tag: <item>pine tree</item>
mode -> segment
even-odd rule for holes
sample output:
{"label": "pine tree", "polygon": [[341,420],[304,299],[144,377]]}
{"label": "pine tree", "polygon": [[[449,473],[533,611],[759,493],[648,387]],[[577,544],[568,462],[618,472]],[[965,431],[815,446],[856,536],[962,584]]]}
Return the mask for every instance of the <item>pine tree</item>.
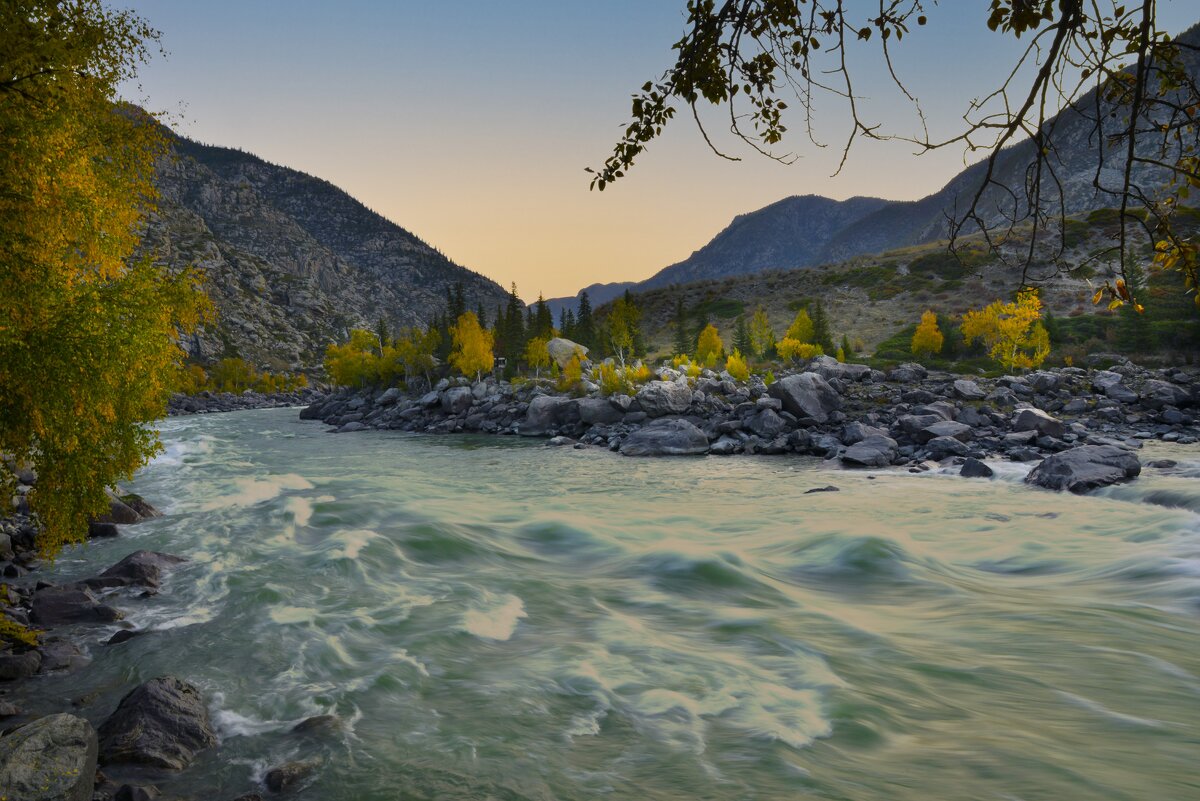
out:
{"label": "pine tree", "polygon": [[644,355],[646,351],[643,335],[640,324],[642,315],[640,307],[634,300],[630,291],[627,288],[624,294],[624,301],[631,310],[630,319],[632,340],[631,351],[633,355],[637,356]]}
{"label": "pine tree", "polygon": [[543,296],[540,293],[538,299],[534,307],[534,324],[528,334],[530,338],[540,338],[548,340],[553,337],[553,319],[551,311],[547,305]]}
{"label": "pine tree", "polygon": [[813,342],[821,346],[825,352],[832,352],[836,349],[833,340],[829,324],[822,303],[819,299],[814,302],[812,318],[813,328]]}
{"label": "pine tree", "polygon": [[805,344],[812,343],[814,338],[814,326],[806,308],[801,308],[797,313],[792,323],[785,333],[785,337],[799,343]]}
{"label": "pine tree", "polygon": [[478,301],[477,304],[476,315],[481,327],[485,329],[489,327],[487,322],[486,313],[482,301]]}
{"label": "pine tree", "polygon": [[511,286],[504,314],[505,325],[503,330],[504,348],[503,354],[506,360],[505,376],[511,377],[516,374],[517,367],[523,355],[526,339],[522,308],[522,303],[517,292],[515,281]]}
{"label": "pine tree", "polygon": [[739,315],[736,321],[733,342],[734,351],[740,353],[755,353],[750,332],[743,315]]}
{"label": "pine tree", "polygon": [[382,358],[384,348],[388,347],[391,343],[387,325],[382,316],[378,318],[376,325],[375,332],[377,343],[376,351],[378,356]]}
{"label": "pine tree", "polygon": [[571,338],[576,342],[588,348],[594,348],[596,344],[596,332],[592,309],[587,291],[582,291],[579,295],[578,311],[575,318],[575,336]]}
{"label": "pine tree", "polygon": [[688,320],[683,295],[677,297],[674,321],[675,328],[674,355],[685,355],[690,353],[692,338],[688,329]]}

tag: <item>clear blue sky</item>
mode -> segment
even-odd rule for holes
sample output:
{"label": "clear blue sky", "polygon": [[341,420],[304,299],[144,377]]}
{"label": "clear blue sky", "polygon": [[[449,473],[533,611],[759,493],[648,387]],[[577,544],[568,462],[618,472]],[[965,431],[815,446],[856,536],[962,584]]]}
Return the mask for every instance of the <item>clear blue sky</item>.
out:
{"label": "clear blue sky", "polygon": [[[796,193],[912,199],[934,192],[964,165],[962,151],[913,156],[906,145],[863,143],[840,175],[833,177],[845,117],[834,103],[823,102],[825,150],[808,144],[797,117],[789,146],[803,157],[789,168],[738,150],[745,160],[731,164],[710,155],[692,124],[681,118],[623,182],[602,193],[589,192],[584,167],[601,164],[627,119],[630,92],[670,64],[670,46],[682,33],[684,0],[369,1],[233,0],[117,2],[132,8],[161,30],[168,57],[150,63],[124,95],[175,115],[174,128],[200,141],[236,147],[327,179],[464,264],[506,285],[515,280],[525,298],[571,294],[588,282],[642,279],[702,246],[734,217]],[[930,26],[913,32],[896,51],[899,68],[924,105],[934,132],[951,133],[970,99],[988,93],[1016,55],[1016,42],[985,30],[988,0],[946,0],[929,10]],[[866,59],[859,87],[869,112],[901,132],[916,132],[916,118],[887,84],[876,60]],[[1200,19],[1200,5],[1192,0],[1161,0],[1158,24],[1176,33]]]}

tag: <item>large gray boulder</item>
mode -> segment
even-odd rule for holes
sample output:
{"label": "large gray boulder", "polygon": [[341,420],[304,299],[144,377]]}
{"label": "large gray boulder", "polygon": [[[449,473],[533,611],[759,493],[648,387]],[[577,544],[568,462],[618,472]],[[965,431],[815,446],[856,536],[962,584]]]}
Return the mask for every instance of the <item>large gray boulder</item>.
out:
{"label": "large gray boulder", "polygon": [[761,408],[758,412],[747,419],[744,424],[744,428],[765,439],[772,439],[784,431],[787,427],[786,422],[773,410],[769,408]]}
{"label": "large gray boulder", "polygon": [[928,373],[925,367],[916,363],[902,363],[890,371],[887,375],[888,380],[896,382],[907,383],[912,383],[925,379]]}
{"label": "large gray boulder", "polygon": [[0,798],[15,801],[90,801],[96,774],[98,748],[96,732],[86,720],[69,714],[57,714],[38,719],[0,739]]}
{"label": "large gray boulder", "polygon": [[620,454],[631,456],[701,455],[707,453],[709,446],[708,439],[702,431],[690,422],[679,419],[658,419],[629,435],[620,446]]}
{"label": "large gray boulder", "polygon": [[602,424],[612,424],[622,421],[625,411],[606,398],[581,398],[577,403],[581,421],[589,425]]}
{"label": "large gray boulder", "polygon": [[547,349],[551,358],[562,368],[566,366],[577,352],[582,352],[582,358],[586,360],[589,349],[566,338],[557,337],[550,340],[547,344]]}
{"label": "large gray boulder", "polygon": [[88,588],[76,585],[43,588],[34,594],[31,604],[31,620],[41,626],[54,626],[81,623],[108,623],[120,619],[124,616],[116,609],[100,602]]}
{"label": "large gray boulder", "polygon": [[1017,412],[1013,419],[1013,430],[1017,432],[1033,431],[1039,434],[1056,438],[1061,438],[1066,432],[1066,426],[1059,420],[1040,409],[1034,408],[1026,408]]}
{"label": "large gray boulder", "polygon": [[136,585],[154,588],[159,586],[163,572],[188,560],[181,557],[164,553],[145,550],[139,550],[127,556],[101,573],[98,577],[85,580],[85,584],[92,588],[107,588]]}
{"label": "large gray boulder", "polygon": [[767,393],[782,402],[784,410],[799,418],[811,418],[820,423],[828,421],[830,414],[841,407],[841,397],[824,378],[814,373],[802,373],[797,375],[787,376],[771,384]]}
{"label": "large gray boulder", "polygon": [[1190,400],[1189,392],[1179,386],[1162,380],[1152,379],[1147,381],[1142,385],[1141,396],[1142,404],[1150,408],[1157,409],[1166,406],[1175,406],[1186,405]]}
{"label": "large gray boulder", "polygon": [[41,667],[42,659],[40,652],[31,650],[20,654],[0,653],[0,681],[8,681],[27,678],[36,674]]}
{"label": "large gray boulder", "polygon": [[1053,490],[1068,490],[1075,493],[1084,493],[1096,488],[1130,480],[1141,474],[1141,465],[1136,455],[1126,449],[1111,445],[1083,445],[1049,456],[1027,475],[1025,482]]}
{"label": "large gray boulder", "polygon": [[952,389],[954,396],[960,399],[969,401],[978,400],[983,400],[987,394],[975,381],[967,379],[960,379],[953,382]]}
{"label": "large gray boulder", "polygon": [[939,437],[950,437],[965,442],[971,439],[973,433],[971,427],[965,424],[948,420],[941,420],[923,428],[915,434],[917,441],[923,444]]}
{"label": "large gray boulder", "polygon": [[871,369],[868,365],[843,363],[830,356],[821,355],[813,359],[805,370],[821,375],[825,380],[835,379],[857,382],[865,379],[870,375]]}
{"label": "large gray boulder", "polygon": [[841,460],[844,465],[855,467],[879,468],[891,465],[897,456],[897,442],[889,437],[877,434],[873,434],[852,445],[842,454]]}
{"label": "large gray boulder", "polygon": [[447,388],[440,396],[440,404],[443,412],[452,415],[459,414],[469,409],[475,399],[470,388],[460,387]]}
{"label": "large gray boulder", "polygon": [[153,679],[136,688],[123,698],[117,708],[99,729],[101,759],[105,763],[132,763],[179,771],[190,765],[198,752],[217,743],[203,698],[196,686],[175,677],[167,676]]}
{"label": "large gray boulder", "polygon": [[645,413],[651,417],[658,417],[674,414],[683,414],[687,412],[690,406],[692,398],[692,390],[685,384],[672,381],[650,381],[638,391],[636,398]]}
{"label": "large gray boulder", "polygon": [[548,395],[541,395],[534,398],[530,403],[526,412],[526,417],[520,428],[519,433],[524,436],[543,436],[551,429],[563,424],[572,402],[570,398]]}

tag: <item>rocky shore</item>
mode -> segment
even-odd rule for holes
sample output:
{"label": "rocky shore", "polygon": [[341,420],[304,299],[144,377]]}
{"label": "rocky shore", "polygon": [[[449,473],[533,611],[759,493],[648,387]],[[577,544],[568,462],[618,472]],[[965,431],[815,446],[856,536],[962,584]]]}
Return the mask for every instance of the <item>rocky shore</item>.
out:
{"label": "rocky shore", "polygon": [[253,409],[289,407],[307,405],[325,396],[325,391],[315,387],[307,387],[296,391],[265,394],[249,390],[239,393],[218,393],[203,391],[194,395],[176,394],[171,396],[168,403],[168,416],[224,412]]}
{"label": "rocky shore", "polygon": [[[3,576],[0,621],[9,637],[0,644],[0,798],[24,801],[150,801],[161,797],[154,778],[185,771],[202,752],[218,744],[205,697],[197,686],[178,676],[159,676],[131,687],[114,707],[90,696],[63,702],[63,710],[35,718],[9,700],[20,682],[36,682],[44,676],[85,670],[92,659],[82,637],[96,626],[123,625],[127,606],[156,594],[169,572],[187,561],[180,556],[137,549],[97,575],[58,585],[37,578],[36,521],[20,512],[0,520],[0,572]],[[119,537],[121,528],[158,515],[151,505],[137,496],[111,497],[111,513],[91,525],[89,537]],[[313,772],[309,762],[290,762],[274,767],[264,779],[266,793],[285,792]],[[295,731],[298,741],[339,725],[336,718],[321,716],[300,722]],[[99,647],[114,647],[149,632],[121,627]],[[36,482],[36,473],[27,469],[18,473],[18,486],[26,490]],[[263,796],[253,790],[232,801],[261,801]]]}
{"label": "rocky shore", "polygon": [[397,388],[340,391],[313,402],[299,416],[324,422],[340,433],[377,429],[438,433],[474,432],[547,438],[551,444],[606,448],[630,456],[768,454],[793,453],[820,457],[850,468],[906,467],[925,471],[936,465],[961,464],[965,476],[990,476],[986,458],[1039,463],[1026,480],[1043,487],[1081,492],[1137,476],[1141,468],[1135,452],[1151,438],[1188,445],[1200,441],[1200,371],[1176,368],[1148,370],[1127,362],[1105,371],[1070,367],[997,378],[971,377],[927,370],[919,364],[903,364],[886,373],[820,356],[768,385],[756,375],[744,383],[706,369],[694,380],[665,365],[632,395],[601,396],[597,386],[585,378],[577,395],[556,392],[548,380],[515,385],[495,380],[444,379],[429,391],[410,395]]}

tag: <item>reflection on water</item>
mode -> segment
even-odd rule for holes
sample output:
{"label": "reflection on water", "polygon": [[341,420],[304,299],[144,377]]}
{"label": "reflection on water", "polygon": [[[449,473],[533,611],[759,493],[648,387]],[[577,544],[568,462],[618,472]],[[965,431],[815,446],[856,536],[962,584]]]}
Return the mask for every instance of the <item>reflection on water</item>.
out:
{"label": "reflection on water", "polygon": [[[135,489],[169,511],[165,518],[125,529],[126,537],[66,553],[53,571],[62,579],[88,575],[138,547],[175,552],[190,559],[153,599],[121,598],[134,624],[154,631],[114,648],[99,645],[113,630],[92,632],[94,664],[84,673],[42,681],[40,697],[101,695],[84,713],[99,722],[132,682],[170,671],[201,684],[210,699],[223,744],[184,775],[158,782],[168,794],[213,799],[248,792],[268,767],[289,759],[320,758],[323,767],[295,799],[722,799],[1200,799],[1200,487],[1200,453],[1161,450],[1181,464],[1095,497],[1079,498],[1026,489],[1015,466],[999,481],[969,481],[947,476],[823,471],[815,461],[785,458],[631,460],[602,451],[544,448],[538,442],[364,433],[332,436],[286,409],[168,420],[165,456],[138,476]],[[334,712],[347,724],[340,733],[301,738],[288,733],[299,719]],[[831,483],[842,492],[804,494]]]}

